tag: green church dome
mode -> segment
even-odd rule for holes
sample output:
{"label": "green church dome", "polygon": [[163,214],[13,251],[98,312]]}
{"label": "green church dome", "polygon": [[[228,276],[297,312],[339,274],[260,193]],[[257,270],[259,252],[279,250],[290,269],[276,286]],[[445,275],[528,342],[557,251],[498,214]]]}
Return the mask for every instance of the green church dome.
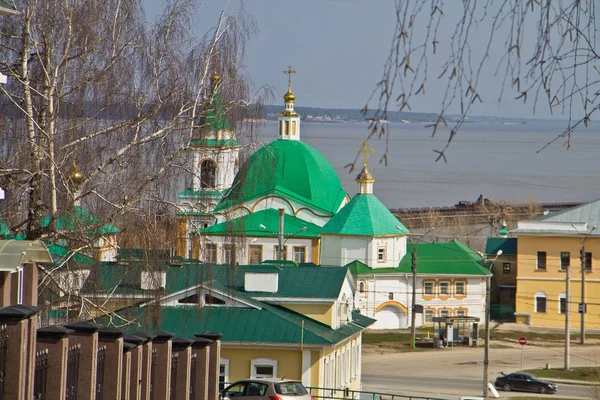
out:
{"label": "green church dome", "polygon": [[236,176],[231,188],[214,210],[218,211],[271,195],[277,195],[304,205],[318,211],[331,215],[336,213],[347,196],[334,169],[327,159],[317,150],[308,144],[295,140],[277,140],[256,151],[242,167]]}

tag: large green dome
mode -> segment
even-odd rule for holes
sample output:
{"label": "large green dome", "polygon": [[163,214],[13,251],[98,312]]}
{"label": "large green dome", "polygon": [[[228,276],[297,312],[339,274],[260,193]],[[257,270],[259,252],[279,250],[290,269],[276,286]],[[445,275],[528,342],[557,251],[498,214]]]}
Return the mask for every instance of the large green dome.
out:
{"label": "large green dome", "polygon": [[236,176],[231,188],[214,210],[217,211],[225,209],[270,195],[277,195],[302,204],[318,211],[331,215],[336,213],[347,195],[343,189],[337,174],[331,164],[318,150],[303,142],[294,140],[278,140],[271,143],[255,152],[242,167]]}

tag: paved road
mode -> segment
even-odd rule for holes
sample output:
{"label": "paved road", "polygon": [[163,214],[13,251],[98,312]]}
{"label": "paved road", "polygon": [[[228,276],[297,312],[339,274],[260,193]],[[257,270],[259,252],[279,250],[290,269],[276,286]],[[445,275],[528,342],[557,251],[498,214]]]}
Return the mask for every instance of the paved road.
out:
{"label": "paved road", "polygon": [[[483,356],[483,348],[456,348],[440,350],[405,353],[371,353],[363,354],[362,373],[363,389],[367,390],[428,396],[454,399],[463,396],[480,396],[482,392]],[[548,364],[555,368],[562,368],[564,364],[564,349],[526,346],[523,351],[523,369],[543,368]],[[520,369],[521,359],[521,349],[517,346],[516,348],[490,349],[490,368],[489,377],[491,382],[502,372],[512,372]],[[571,366],[600,365],[600,346],[592,346],[580,347],[571,348]],[[559,393],[566,397],[590,398],[590,388],[586,386],[559,384]],[[508,397],[514,395],[500,392],[501,397]]]}

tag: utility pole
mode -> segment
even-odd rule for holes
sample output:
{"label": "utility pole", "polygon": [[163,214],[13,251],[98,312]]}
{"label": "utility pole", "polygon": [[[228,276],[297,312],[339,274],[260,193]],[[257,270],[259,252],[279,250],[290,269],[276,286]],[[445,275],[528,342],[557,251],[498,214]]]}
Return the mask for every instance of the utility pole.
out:
{"label": "utility pole", "polygon": [[566,269],[566,283],[565,318],[565,344],[564,367],[565,371],[570,369],[570,264]]}
{"label": "utility pole", "polygon": [[581,306],[580,315],[580,344],[585,344],[585,317],[586,311],[585,290],[586,268],[586,257],[585,246],[583,243],[580,251],[581,267],[581,297],[580,308]]}
{"label": "utility pole", "polygon": [[487,265],[486,286],[485,309],[485,341],[483,367],[484,368],[483,375],[483,397],[487,400],[489,392],[489,369],[490,325],[491,294],[491,285],[492,269],[499,256],[503,254],[503,250],[497,250],[496,257],[492,260],[486,260],[484,255],[484,263],[489,261],[489,265]]}
{"label": "utility pole", "polygon": [[416,287],[417,265],[417,253],[416,248],[413,247],[411,262],[413,278],[412,281],[412,303],[411,326],[411,347],[415,349],[416,337],[416,326],[415,328],[416,320]]}

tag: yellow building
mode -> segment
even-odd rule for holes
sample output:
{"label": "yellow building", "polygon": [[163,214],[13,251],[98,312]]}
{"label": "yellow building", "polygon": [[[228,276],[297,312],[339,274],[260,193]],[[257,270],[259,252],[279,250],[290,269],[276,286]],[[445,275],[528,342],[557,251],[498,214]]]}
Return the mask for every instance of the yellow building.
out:
{"label": "yellow building", "polygon": [[[356,290],[351,273],[344,267],[296,266],[284,263],[248,266],[188,265],[170,269],[165,275],[164,297],[140,305],[136,319],[145,327],[171,332],[180,337],[191,339],[196,335],[208,332],[221,333],[220,382],[225,383],[243,379],[276,377],[301,380],[306,387],[338,389],[340,397],[343,389],[359,390],[361,386],[361,349],[362,333],[374,320],[353,312],[353,294]],[[158,324],[152,316],[155,304],[160,304],[161,314]]]}
{"label": "yellow building", "polygon": [[585,328],[600,328],[600,306],[595,293],[600,292],[600,273],[595,266],[595,258],[600,252],[600,233],[596,228],[599,218],[600,200],[530,221],[520,221],[517,229],[512,231],[518,238],[517,262],[516,321],[538,326],[565,326],[565,313],[569,310],[570,324],[575,330],[580,328],[582,304],[587,304],[587,311],[584,316]]}

